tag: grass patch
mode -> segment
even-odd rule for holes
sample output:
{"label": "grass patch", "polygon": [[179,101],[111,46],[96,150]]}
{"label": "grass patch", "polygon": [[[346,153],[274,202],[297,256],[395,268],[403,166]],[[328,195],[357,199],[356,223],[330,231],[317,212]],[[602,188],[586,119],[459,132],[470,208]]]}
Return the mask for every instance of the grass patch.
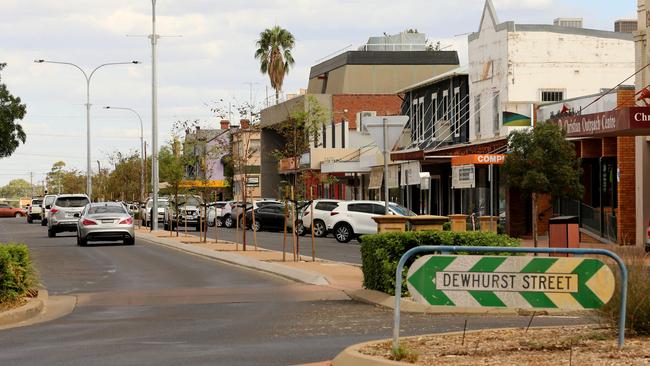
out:
{"label": "grass patch", "polygon": [[[626,313],[626,327],[632,334],[641,335],[650,335],[650,269],[644,264],[649,255],[635,255],[632,253],[625,255],[623,257],[628,270],[628,287]],[[621,302],[620,292],[621,280],[618,266],[613,266],[611,270],[615,273],[616,279],[616,288],[613,296],[611,300],[601,308],[598,314],[602,319],[616,329],[618,325]]]}
{"label": "grass patch", "polygon": [[391,359],[397,361],[405,361],[411,363],[417,362],[419,355],[418,353],[412,350],[404,343],[400,342],[397,349],[391,349]]}

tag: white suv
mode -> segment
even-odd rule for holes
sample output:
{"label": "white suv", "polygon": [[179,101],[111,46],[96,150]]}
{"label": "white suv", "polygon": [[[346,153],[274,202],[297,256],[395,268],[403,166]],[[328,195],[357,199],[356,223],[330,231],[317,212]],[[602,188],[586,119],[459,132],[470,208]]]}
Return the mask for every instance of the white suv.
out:
{"label": "white suv", "polygon": [[314,235],[317,237],[323,237],[327,235],[328,231],[328,223],[331,217],[330,212],[337,208],[341,200],[313,200],[313,219],[312,216],[311,204],[306,206],[303,210],[302,215],[303,228],[307,229],[302,232],[305,233],[309,230],[312,230],[311,225],[312,218],[314,225]]}
{"label": "white suv", "polygon": [[55,237],[57,233],[66,231],[71,232],[77,232],[77,225],[81,211],[90,201],[87,195],[83,194],[64,194],[57,196],[53,204],[45,207],[49,208],[47,224],[48,228],[48,237]]}
{"label": "white suv", "polygon": [[49,210],[48,206],[51,206],[54,202],[56,198],[57,195],[53,195],[51,194],[49,195],[45,195],[41,204],[41,226],[46,226],[47,224]]}
{"label": "white suv", "polygon": [[[377,223],[371,218],[385,214],[385,206],[383,202],[377,201],[345,201],[339,203],[337,208],[330,212],[330,219],[327,224],[328,230],[332,230],[337,242],[346,243],[350,240],[363,234],[372,234],[377,233]],[[389,214],[404,216],[413,216],[416,214],[401,205],[391,202],[389,205]]]}

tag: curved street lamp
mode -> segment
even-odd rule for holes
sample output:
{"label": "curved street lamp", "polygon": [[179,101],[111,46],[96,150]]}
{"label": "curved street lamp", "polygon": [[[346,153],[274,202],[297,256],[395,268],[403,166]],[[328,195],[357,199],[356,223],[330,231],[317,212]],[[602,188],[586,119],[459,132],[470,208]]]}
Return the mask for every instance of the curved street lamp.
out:
{"label": "curved street lamp", "polygon": [[116,65],[139,64],[141,63],[139,61],[121,62],[105,63],[96,67],[89,73],[74,63],[54,61],[39,59],[33,61],[36,63],[46,63],[66,65],[73,66],[83,73],[86,83],[86,105],[87,143],[87,168],[86,189],[86,193],[92,201],[92,174],[91,161],[90,116],[90,83],[95,72],[102,67]]}
{"label": "curved street lamp", "polygon": [[141,117],[139,113],[135,110],[131,108],[124,107],[104,106],[103,109],[125,110],[130,111],[138,117],[140,125],[141,159],[141,163],[140,186],[140,202],[144,201],[144,176],[145,166],[144,149],[143,126],[143,122]]}

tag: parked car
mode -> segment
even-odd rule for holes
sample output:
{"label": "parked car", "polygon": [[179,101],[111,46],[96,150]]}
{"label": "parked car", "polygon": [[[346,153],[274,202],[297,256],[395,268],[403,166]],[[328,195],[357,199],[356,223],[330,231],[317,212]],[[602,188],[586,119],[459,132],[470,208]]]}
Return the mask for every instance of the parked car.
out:
{"label": "parked car", "polygon": [[311,224],[312,218],[314,224],[314,236],[318,237],[322,237],[326,236],[328,232],[327,225],[331,216],[330,212],[336,208],[341,200],[326,200],[313,200],[313,219],[312,217],[311,206],[312,202],[308,203],[302,211],[302,224],[305,230],[302,231],[302,234],[312,230]]}
{"label": "parked car", "polygon": [[15,218],[26,216],[26,211],[21,208],[15,208],[11,206],[7,203],[0,203],[0,217],[17,217]]}
{"label": "parked car", "polygon": [[49,210],[48,206],[51,206],[54,202],[56,198],[56,195],[45,195],[43,199],[43,201],[41,205],[42,208],[41,213],[41,226],[46,226],[48,221],[48,216]]}
{"label": "parked car", "polygon": [[47,221],[48,231],[48,237],[55,237],[58,232],[72,232],[77,231],[77,223],[79,219],[79,215],[86,205],[90,203],[88,196],[84,194],[63,194],[57,196],[53,204],[45,207],[49,209]]}
{"label": "parked car", "polygon": [[165,230],[172,230],[177,226],[183,226],[194,227],[197,231],[200,229],[201,213],[200,206],[204,204],[202,199],[200,196],[192,195],[178,195],[178,202],[174,196],[170,197],[169,204],[164,211],[164,218],[163,225]]}
{"label": "parked car", "polygon": [[[147,200],[144,206],[140,212],[140,216],[142,219],[142,226],[148,226],[151,224],[151,220],[150,216],[153,203],[153,200],[150,196]],[[165,197],[158,197],[158,205],[157,209],[158,211],[158,215],[157,219],[159,223],[163,223],[165,214],[165,208],[169,206],[169,200]]]}
{"label": "parked car", "polygon": [[281,206],[282,202],[271,198],[261,198],[256,200],[252,203],[248,202],[246,204],[246,208],[244,211],[244,203],[240,202],[230,201],[227,206],[224,206],[223,213],[224,226],[229,228],[237,226],[237,222],[241,222],[245,211],[252,209],[256,209],[266,205],[277,204]]}
{"label": "parked car", "polygon": [[[246,224],[247,228],[251,228],[255,231],[259,231],[263,229],[284,230],[285,214],[286,208],[284,204],[267,204],[252,210],[248,210],[246,213]],[[291,220],[287,220],[287,230],[292,230],[293,226]],[[253,212],[255,216],[255,221],[253,225]]]}
{"label": "parked car", "polygon": [[[377,224],[371,217],[385,215],[385,206],[383,202],[375,201],[341,201],[335,209],[330,212],[330,219],[328,223],[328,230],[332,231],[337,241],[344,243],[348,242],[352,239],[364,234],[370,234],[377,233]],[[416,214],[401,205],[391,202],[389,205],[389,214],[404,216],[413,216]]]}
{"label": "parked car", "polygon": [[223,216],[224,210],[226,206],[230,202],[226,201],[219,201],[208,204],[207,211],[207,222],[209,226],[215,226],[215,225],[219,227],[223,226]]}
{"label": "parked car", "polygon": [[122,241],[126,245],[135,245],[135,239],[133,218],[122,203],[114,202],[101,202],[99,203],[88,203],[80,214],[74,214],[78,217],[77,226],[77,245],[82,246],[86,246],[89,241]]}
{"label": "parked car", "polygon": [[35,198],[37,199],[33,199],[27,209],[27,215],[26,215],[28,223],[32,223],[34,219],[38,219],[37,220],[41,219],[42,209],[41,205],[44,199],[40,198]]}

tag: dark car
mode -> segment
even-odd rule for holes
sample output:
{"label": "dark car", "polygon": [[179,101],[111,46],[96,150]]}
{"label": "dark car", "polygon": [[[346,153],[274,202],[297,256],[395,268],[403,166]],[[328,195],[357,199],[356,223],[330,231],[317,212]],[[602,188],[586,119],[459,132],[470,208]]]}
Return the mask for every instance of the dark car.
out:
{"label": "dark car", "polygon": [[[246,211],[246,224],[247,228],[251,228],[255,231],[259,231],[263,229],[278,230],[284,230],[285,214],[285,206],[282,204],[268,204],[253,210]],[[287,226],[288,230],[291,230],[293,226],[289,218],[287,221]],[[253,225],[252,215],[253,211],[255,214],[255,222]]]}

